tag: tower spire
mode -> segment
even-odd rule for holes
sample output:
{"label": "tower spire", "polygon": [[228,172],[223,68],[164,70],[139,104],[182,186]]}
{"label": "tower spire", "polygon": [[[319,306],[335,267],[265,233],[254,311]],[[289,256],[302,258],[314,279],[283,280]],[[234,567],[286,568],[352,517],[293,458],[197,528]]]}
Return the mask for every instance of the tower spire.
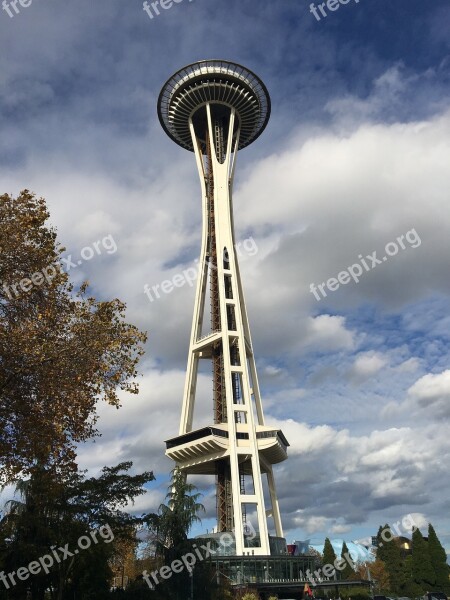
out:
{"label": "tower spire", "polygon": [[[247,313],[235,246],[232,199],[232,191],[237,152],[251,143],[263,132],[270,115],[270,99],[266,87],[256,75],[244,67],[227,61],[209,60],[191,64],[174,74],[163,87],[158,100],[159,119],[166,133],[180,146],[194,152],[201,185],[203,221],[199,279],[197,286],[179,433],[177,437],[167,441],[166,453],[185,474],[214,474],[216,478],[218,532],[233,532],[236,555],[248,554],[271,555],[267,516],[272,517],[276,537],[283,538],[283,534],[272,466],[286,459],[288,443],[282,432],[265,424]],[[213,423],[210,427],[194,430],[193,423],[199,366],[200,361],[211,361]],[[266,477],[269,507],[266,511],[263,484]],[[204,319],[209,307],[210,320]]]}

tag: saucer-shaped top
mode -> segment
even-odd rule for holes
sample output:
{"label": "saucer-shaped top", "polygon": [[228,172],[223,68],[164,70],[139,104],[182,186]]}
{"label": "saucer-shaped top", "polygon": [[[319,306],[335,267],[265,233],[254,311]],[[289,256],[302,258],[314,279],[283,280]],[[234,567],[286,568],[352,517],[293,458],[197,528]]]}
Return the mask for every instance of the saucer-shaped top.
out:
{"label": "saucer-shaped top", "polygon": [[182,147],[191,151],[194,150],[189,127],[189,118],[208,103],[215,105],[223,105],[236,110],[240,126],[239,149],[246,147],[260,135],[266,126],[270,116],[271,107],[269,94],[263,82],[250,70],[238,64],[223,60],[203,60],[189,65],[178,71],[164,84],[158,99],[158,115],[162,126],[170,138]]}

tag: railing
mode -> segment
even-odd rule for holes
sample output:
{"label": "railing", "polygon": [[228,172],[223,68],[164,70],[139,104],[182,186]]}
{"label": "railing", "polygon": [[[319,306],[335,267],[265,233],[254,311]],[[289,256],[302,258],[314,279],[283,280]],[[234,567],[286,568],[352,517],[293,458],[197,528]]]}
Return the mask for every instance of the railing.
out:
{"label": "railing", "polygon": [[[228,431],[213,427],[207,427],[177,437],[170,440],[166,441],[166,447],[169,449],[212,435],[226,438],[230,437]],[[284,442],[285,440],[284,435],[279,431],[273,430],[271,431],[267,431],[257,432],[256,437],[260,439],[276,437],[286,452],[288,448]],[[249,440],[249,434],[245,432],[236,432],[236,439],[245,440]]]}
{"label": "railing", "polygon": [[285,451],[286,452],[287,452],[287,448],[289,445],[284,435],[281,431],[277,430],[273,430],[272,431],[268,431],[256,432],[258,433],[256,435],[257,439],[262,439],[266,438],[277,437],[278,440],[281,445]]}
{"label": "railing", "polygon": [[190,432],[167,441],[166,442],[166,448],[169,449],[188,443],[213,435],[228,438],[228,433],[227,431],[211,427],[207,427],[196,431]]}
{"label": "railing", "polygon": [[216,329],[202,336],[195,341],[195,344],[197,344],[206,339],[213,336],[214,335],[221,332],[221,330],[220,329]]}

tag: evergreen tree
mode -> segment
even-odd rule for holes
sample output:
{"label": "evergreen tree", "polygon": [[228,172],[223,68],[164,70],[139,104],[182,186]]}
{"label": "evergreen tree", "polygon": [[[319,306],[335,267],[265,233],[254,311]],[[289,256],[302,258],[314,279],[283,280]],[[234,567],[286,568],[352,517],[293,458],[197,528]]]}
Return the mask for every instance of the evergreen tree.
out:
{"label": "evergreen tree", "polygon": [[380,528],[377,535],[377,559],[383,561],[389,577],[391,592],[401,595],[405,595],[405,590],[408,585],[409,581],[406,564],[402,557],[401,549],[395,538],[395,537],[388,524]]}
{"label": "evergreen tree", "polygon": [[[125,462],[113,467],[104,467],[100,476],[87,479],[84,474],[74,473],[64,479],[56,476],[54,469],[36,468],[30,480],[17,482],[18,499],[7,503],[8,511],[0,523],[0,539],[6,540],[0,551],[0,571],[10,573],[42,556],[51,555],[51,548],[67,547],[71,552],[66,560],[59,552],[60,561],[54,560],[47,573],[42,571],[25,581],[18,581],[8,597],[23,600],[29,587],[32,600],[44,600],[45,589],[52,588],[54,600],[63,600],[74,597],[100,600],[107,596],[111,574],[109,563],[114,551],[114,542],[134,534],[134,527],[142,521],[121,510],[138,496],[145,493],[144,484],[155,479],[150,471],[139,475],[130,475],[126,472],[131,468],[132,462]],[[89,543],[83,548],[77,544],[83,536]],[[90,534],[95,531],[98,536],[94,539]]]}
{"label": "evergreen tree", "polygon": [[327,565],[329,564],[333,566],[336,559],[336,555],[334,551],[333,547],[328,537],[327,537],[324,544],[323,559],[322,558],[323,565]]}
{"label": "evergreen tree", "polygon": [[[197,488],[186,481],[186,475],[176,467],[172,472],[172,477],[166,497],[166,503],[160,505],[158,516],[151,515],[148,524],[157,530],[158,538],[157,547],[159,556],[165,565],[169,565],[175,560],[179,560],[185,554],[195,552],[194,548],[198,548],[198,540],[193,540],[188,537],[193,524],[200,521],[198,514],[205,511],[204,506],[199,502],[201,494],[197,492]],[[209,560],[197,561],[193,569],[185,569],[175,574],[161,586],[160,592],[166,600],[178,600],[186,597],[186,591],[192,589],[194,598],[212,598],[218,591],[217,578]]]}
{"label": "evergreen tree", "polygon": [[[387,547],[387,543],[382,535],[384,531],[390,532],[390,528],[387,523],[384,527],[380,526],[376,537],[377,543],[377,547],[376,558],[385,562],[386,562],[388,552]],[[388,534],[386,540],[389,536]],[[391,534],[392,537],[392,531]]]}
{"label": "evergreen tree", "polygon": [[409,598],[417,598],[423,595],[423,590],[418,584],[414,582],[412,572],[412,555],[410,554],[404,559],[406,578],[407,576],[407,582],[406,586],[404,590],[404,595]]}
{"label": "evergreen tree", "polygon": [[431,561],[427,542],[424,539],[419,529],[417,529],[413,532],[412,541],[413,545],[412,562],[412,574],[414,582],[419,585],[424,592],[435,586],[436,582],[436,575]]}
{"label": "evergreen tree", "polygon": [[436,579],[436,588],[444,592],[449,591],[449,567],[447,563],[447,555],[439,540],[433,527],[430,522],[428,529],[428,550],[432,566],[434,570]]}
{"label": "evergreen tree", "polygon": [[[356,574],[354,569],[352,568],[353,560],[350,554],[347,546],[345,540],[342,549],[341,556],[345,561],[345,568],[341,572],[342,580],[346,580],[354,578]],[[348,557],[352,560],[350,562]]]}
{"label": "evergreen tree", "polygon": [[197,513],[206,511],[204,507],[199,501],[200,495],[193,484],[189,484],[186,479],[186,475],[176,467],[172,472],[172,479],[166,497],[167,504],[161,504],[159,508],[159,527],[160,541],[163,547],[163,553],[167,561],[174,550],[176,555],[185,544],[188,539],[189,532],[193,524],[201,521]]}

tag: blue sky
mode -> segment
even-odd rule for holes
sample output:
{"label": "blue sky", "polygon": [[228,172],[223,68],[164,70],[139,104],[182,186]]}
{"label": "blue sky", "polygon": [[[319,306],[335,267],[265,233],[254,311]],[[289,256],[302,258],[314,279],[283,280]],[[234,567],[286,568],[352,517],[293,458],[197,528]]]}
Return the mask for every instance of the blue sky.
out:
{"label": "blue sky", "polygon": [[[276,469],[276,476],[287,538],[323,540],[326,535],[358,539],[375,533],[381,523],[394,523],[410,512],[422,528],[431,520],[450,553],[450,488],[449,253],[450,247],[449,170],[450,6],[446,0],[353,0],[317,21],[305,0],[226,0],[184,0],[150,20],[138,0],[34,1],[12,17],[0,10],[0,174],[2,191],[16,194],[25,187],[46,198],[61,240],[72,255],[111,234],[118,249],[84,262],[70,273],[76,283],[88,277],[94,294],[101,298],[119,297],[128,303],[128,319],[150,332],[139,398],[124,398],[121,412],[99,406],[101,439],[80,451],[80,464],[96,472],[102,465],[132,459],[137,470],[153,468],[158,479],[134,509],[155,510],[163,498],[171,465],[164,455],[164,441],[177,433],[194,293],[187,285],[150,303],[143,292],[144,284],[156,285],[188,267],[198,256],[200,240],[200,192],[193,157],[167,139],[157,120],[156,101],[163,82],[181,66],[205,58],[225,58],[245,65],[264,79],[272,98],[272,117],[264,134],[239,156],[234,198],[237,240],[252,238],[258,251],[242,258],[242,271],[267,421],[281,426],[291,443],[290,458]],[[309,286],[323,284],[373,252],[382,258],[386,245],[413,231],[403,250],[317,301]],[[204,372],[201,383],[199,426],[210,415],[210,373]],[[215,502],[209,487],[205,486],[206,527],[212,528]]]}

